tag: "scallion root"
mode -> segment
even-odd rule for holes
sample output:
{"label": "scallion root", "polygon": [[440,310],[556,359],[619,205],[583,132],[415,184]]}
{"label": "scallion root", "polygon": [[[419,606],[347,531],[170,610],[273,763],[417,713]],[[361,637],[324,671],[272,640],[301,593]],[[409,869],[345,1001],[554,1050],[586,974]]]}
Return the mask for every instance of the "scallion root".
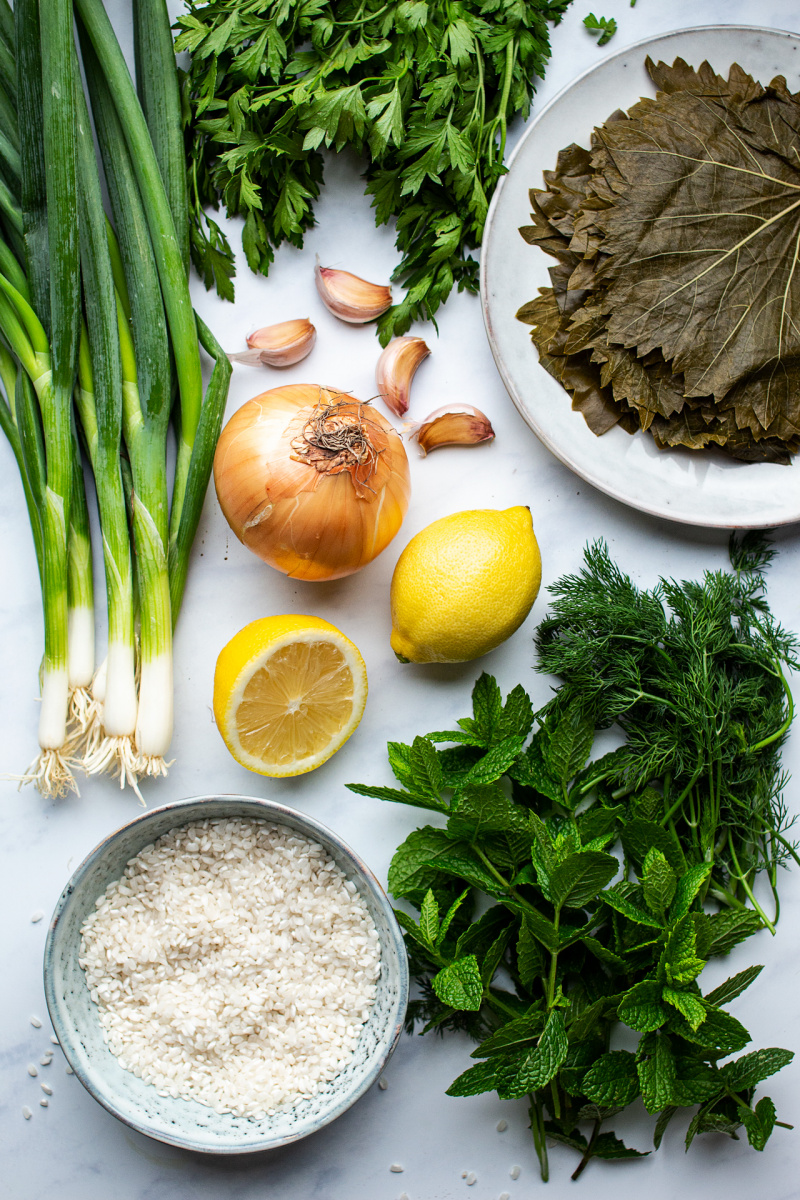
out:
{"label": "scallion root", "polygon": [[64,749],[42,749],[23,775],[14,775],[7,777],[19,782],[20,789],[25,784],[34,783],[41,795],[48,799],[62,798],[72,792],[79,796],[79,790],[73,774],[73,768],[77,765],[74,759],[70,758]]}

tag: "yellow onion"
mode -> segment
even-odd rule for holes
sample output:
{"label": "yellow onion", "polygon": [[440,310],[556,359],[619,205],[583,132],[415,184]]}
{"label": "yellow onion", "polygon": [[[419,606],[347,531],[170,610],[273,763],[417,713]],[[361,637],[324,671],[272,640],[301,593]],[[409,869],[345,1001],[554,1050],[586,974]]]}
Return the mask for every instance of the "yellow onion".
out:
{"label": "yellow onion", "polygon": [[401,438],[380,413],[348,394],[317,385],[303,384],[274,388],[250,400],[230,418],[220,437],[214,459],[215,486],[222,511],[239,540],[267,563],[291,577],[310,581],[336,579],[357,571],[375,558],[395,536],[407,511],[410,492],[408,461]]}

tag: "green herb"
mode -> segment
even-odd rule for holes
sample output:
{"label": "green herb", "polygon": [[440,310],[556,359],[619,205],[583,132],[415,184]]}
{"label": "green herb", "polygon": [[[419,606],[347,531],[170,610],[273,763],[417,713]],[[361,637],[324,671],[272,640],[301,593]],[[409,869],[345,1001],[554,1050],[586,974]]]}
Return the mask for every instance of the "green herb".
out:
{"label": "green herb", "polygon": [[[598,18],[591,12],[583,21],[584,25],[591,33],[600,32],[601,36],[598,38],[597,45],[602,46],[606,44],[613,36],[617,30],[617,24],[615,19],[603,17]],[[635,0],[633,0],[632,7]]]}
{"label": "green herb", "polygon": [[503,4],[496,0],[469,0],[443,5],[415,1],[345,0],[338,4],[295,0],[188,0],[189,11],[180,17],[176,49],[191,53],[191,68],[184,80],[190,184],[192,259],[207,285],[232,300],[233,255],[221,229],[203,210],[223,203],[229,215],[244,216],[243,247],[250,269],[266,274],[279,244],[302,245],[304,232],[314,223],[313,208],[323,179],[322,149],[353,149],[366,160],[366,178],[378,225],[396,218],[396,243],[402,257],[393,279],[406,285],[408,295],[379,319],[381,342],[406,331],[414,320],[431,318],[453,289],[478,291],[478,264],[469,252],[480,244],[490,198],[502,173],[508,121],[528,111],[536,77],[542,75],[550,53],[548,21],[559,22],[570,0],[536,0]]}
{"label": "green herb", "polygon": [[[420,915],[397,909],[420,997],[409,1005],[408,1028],[464,1029],[479,1041],[472,1064],[447,1091],[457,1097],[495,1090],[501,1098],[530,1097],[531,1128],[543,1179],[548,1178],[547,1137],[578,1151],[577,1178],[592,1158],[627,1159],[642,1156],[603,1126],[639,1097],[655,1121],[654,1146],[678,1111],[693,1109],[686,1136],[687,1148],[699,1132],[743,1133],[761,1151],[777,1122],[771,1100],[754,1096],[757,1085],[791,1060],[792,1052],[772,1047],[740,1055],[751,1037],[727,1007],[759,976],[761,966],[746,967],[709,992],[699,984],[706,963],[777,920],[777,868],[798,853],[788,839],[779,748],[789,727],[793,706],[782,668],[797,664],[795,640],[773,620],[763,593],[763,572],[773,552],[762,535],[748,534],[731,542],[732,572],[708,572],[700,584],[663,580],[652,591],[641,591],[612,564],[602,543],[587,549],[584,570],[555,584],[553,611],[539,628],[540,668],[562,676],[553,700],[537,713],[520,685],[503,701],[495,680],[484,673],[474,687],[472,716],[406,744],[389,743],[389,761],[399,788],[348,785],[356,793],[430,809],[442,823],[414,830],[394,854],[388,880],[391,892]],[[776,913],[769,919],[753,895],[753,881],[765,870],[776,898]],[[592,761],[595,732],[611,725],[621,731],[622,746]],[[610,1037],[620,1021],[640,1036],[635,1050],[610,1050]]]}
{"label": "green herb", "polygon": [[[524,238],[558,259],[550,271],[552,286],[518,311],[518,318],[531,325],[542,365],[564,385],[594,433],[601,434],[617,422],[629,431],[648,429],[660,447],[717,445],[741,460],[787,462],[800,443],[800,335],[791,315],[800,305],[800,278],[793,265],[800,224],[800,167],[792,150],[800,133],[800,94],[792,95],[780,77],[764,88],[734,63],[726,81],[705,64],[695,71],[679,58],[671,65],[645,63],[658,92],[593,131],[591,153],[573,144],[560,153],[555,171],[546,173],[546,189],[531,192],[533,224],[520,230]],[[755,288],[764,303],[749,304]]]}

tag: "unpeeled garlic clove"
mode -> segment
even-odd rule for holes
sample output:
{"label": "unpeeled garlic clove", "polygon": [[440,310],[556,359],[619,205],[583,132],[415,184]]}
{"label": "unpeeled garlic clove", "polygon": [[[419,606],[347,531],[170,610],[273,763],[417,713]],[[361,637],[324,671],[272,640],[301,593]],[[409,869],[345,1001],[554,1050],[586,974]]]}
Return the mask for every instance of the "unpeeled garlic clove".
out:
{"label": "unpeeled garlic clove", "polygon": [[316,329],[307,318],[286,321],[262,328],[247,337],[248,351],[229,354],[228,358],[233,362],[239,362],[254,366],[262,365],[276,367],[286,367],[301,361],[310,353],[316,338]]}
{"label": "unpeeled garlic clove", "polygon": [[408,437],[416,437],[422,457],[433,450],[448,445],[472,445],[491,440],[496,436],[489,420],[480,410],[470,405],[462,404],[452,404],[443,406],[431,413],[422,423],[411,425],[408,429]]}
{"label": "unpeeled garlic clove", "polygon": [[430,349],[421,337],[399,337],[391,341],[382,352],[376,367],[376,380],[378,392],[389,408],[398,416],[402,416],[408,409],[411,382],[419,365],[430,353]]}
{"label": "unpeeled garlic clove", "polygon": [[339,269],[322,267],[317,259],[315,275],[317,289],[325,305],[333,315],[348,323],[366,323],[378,317],[392,305],[391,287],[371,283],[348,272]]}

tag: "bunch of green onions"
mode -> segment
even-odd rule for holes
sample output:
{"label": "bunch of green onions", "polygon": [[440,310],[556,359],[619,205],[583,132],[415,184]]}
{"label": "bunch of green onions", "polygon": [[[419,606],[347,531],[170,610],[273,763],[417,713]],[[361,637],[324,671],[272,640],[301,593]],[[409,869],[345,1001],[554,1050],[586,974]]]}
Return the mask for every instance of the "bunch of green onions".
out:
{"label": "bunch of green onions", "polygon": [[[40,754],[23,777],[51,796],[75,789],[75,766],[92,774],[108,770],[135,787],[141,775],[163,775],[172,732],[172,635],[224,412],[231,369],[226,356],[191,307],[188,284],[188,209],[177,75],[165,0],[133,0],[138,95],[101,0],[14,0],[0,0],[0,383],[0,421],[18,464],[37,557],[44,608],[44,656],[41,673]],[[108,616],[106,659],[95,672],[92,549],[83,467],[85,458],[93,474],[101,527]],[[166,458],[171,417],[177,436],[176,466],[170,497]],[[89,112],[91,106],[111,213],[106,213]],[[215,361],[204,395],[200,347]],[[83,90],[73,29],[76,21],[88,99]]]}

